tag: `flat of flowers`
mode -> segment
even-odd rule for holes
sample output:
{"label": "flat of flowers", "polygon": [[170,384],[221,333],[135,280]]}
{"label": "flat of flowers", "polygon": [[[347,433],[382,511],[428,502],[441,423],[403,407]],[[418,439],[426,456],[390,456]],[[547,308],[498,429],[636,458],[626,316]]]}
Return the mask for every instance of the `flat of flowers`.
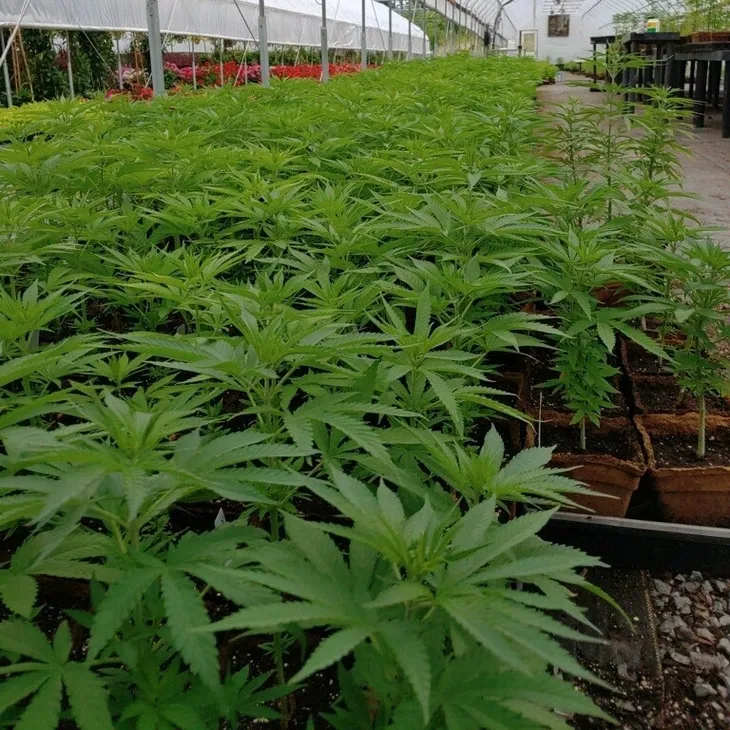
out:
{"label": "flat of flowers", "polygon": [[[589,425],[587,429],[587,450],[581,451],[578,425],[570,425],[570,416],[566,414],[549,412],[544,414],[541,429],[541,446],[556,446],[550,465],[561,468],[573,468],[570,477],[582,482],[597,494],[593,495],[576,495],[572,498],[576,503],[599,514],[609,516],[624,516],[642,477],[646,471],[646,462],[639,438],[630,419],[623,417],[602,419],[600,427]],[[531,428],[527,446],[535,444],[536,434]]]}
{"label": "flat of flowers", "polygon": [[[634,401],[637,411],[641,413],[674,413],[679,414],[698,411],[698,402],[690,393],[683,393],[675,378],[668,376],[635,375],[631,379]],[[730,417],[730,400],[719,396],[712,395],[706,397],[707,412]]]}
{"label": "flat of flowers", "polygon": [[657,492],[666,518],[676,522],[713,526],[730,526],[730,419],[715,415],[707,415],[706,456],[705,460],[698,460],[695,454],[699,421],[697,413],[688,413],[680,416],[665,414],[638,416],[636,420],[640,430],[645,435],[651,480]]}

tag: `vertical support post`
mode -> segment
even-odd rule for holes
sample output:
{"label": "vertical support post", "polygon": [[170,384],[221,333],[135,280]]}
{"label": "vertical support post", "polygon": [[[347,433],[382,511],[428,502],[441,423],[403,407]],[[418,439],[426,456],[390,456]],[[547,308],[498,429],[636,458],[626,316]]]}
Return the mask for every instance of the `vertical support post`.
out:
{"label": "vertical support post", "polygon": [[[12,95],[11,83],[9,74],[7,56],[2,64],[3,68],[3,73],[6,97],[6,103],[8,108],[12,108],[13,104]],[[0,28],[0,54],[5,56],[6,45],[4,28]]]}
{"label": "vertical support post", "polygon": [[146,6],[152,82],[154,94],[156,96],[165,96],[165,89],[162,56],[162,49],[160,25],[158,0],[146,0]]}
{"label": "vertical support post", "polygon": [[451,52],[454,53],[456,52],[457,44],[457,34],[458,32],[456,24],[456,7],[452,3],[452,10],[451,29],[452,33],[451,42]]}
{"label": "vertical support post", "polygon": [[679,96],[684,97],[685,93],[686,73],[686,61],[675,61],[673,83],[674,88],[676,88]]}
{"label": "vertical support post", "polygon": [[708,65],[708,61],[698,61],[695,83],[694,106],[694,126],[702,129],[705,125],[705,114]]}
{"label": "vertical support post", "polygon": [[431,38],[433,50],[433,56],[435,57],[438,52],[438,20],[439,16],[438,12],[434,12],[433,17],[434,18],[432,35]]}
{"label": "vertical support post", "polygon": [[389,0],[388,3],[388,59],[393,61],[393,0]]}
{"label": "vertical support post", "polygon": [[220,40],[219,69],[219,72],[221,87],[224,85],[224,42],[222,38]]}
{"label": "vertical support post", "polygon": [[321,0],[322,10],[321,44],[322,83],[327,83],[329,79],[329,55],[328,42],[327,19],[326,0]]}
{"label": "vertical support post", "polygon": [[708,99],[708,104],[714,108],[719,108],[721,102],[720,99],[720,87],[722,67],[722,62],[712,62],[710,65],[710,75]]}
{"label": "vertical support post", "polygon": [[730,138],[730,61],[725,60],[725,66],[722,111],[722,138]]}
{"label": "vertical support post", "polygon": [[676,62],[674,58],[674,48],[673,44],[667,44],[664,48],[664,72],[663,85],[671,90],[675,85],[674,80],[676,72]]}
{"label": "vertical support post", "polygon": [[192,77],[193,89],[197,91],[197,68],[195,47],[195,43],[193,38],[191,35],[190,42],[192,61]]}
{"label": "vertical support post", "polygon": [[[634,69],[629,69],[628,79],[629,83],[628,99],[632,104],[629,109],[630,113],[634,111],[633,102],[637,102],[637,95],[634,89],[637,85],[638,75],[638,71],[635,67]],[[634,55],[638,52],[638,42],[632,40],[630,47],[631,54]]]}
{"label": "vertical support post", "polygon": [[118,77],[119,89],[122,90],[123,88],[123,70],[121,54],[120,45],[120,40],[118,36],[115,40],[116,47],[117,65]]}
{"label": "vertical support post", "polygon": [[265,0],[259,0],[258,34],[261,76],[261,84],[265,87],[270,87],[270,66],[268,48],[268,39],[266,15]]}
{"label": "vertical support post", "polygon": [[70,98],[75,99],[74,79],[73,72],[72,59],[71,42],[70,31],[67,31],[66,35],[67,57],[67,68],[69,87]]}
{"label": "vertical support post", "polygon": [[361,68],[363,71],[367,69],[367,41],[366,18],[366,0],[362,0],[361,7],[362,18],[361,19]]}
{"label": "vertical support post", "polygon": [[407,59],[408,61],[412,60],[413,47],[412,44],[412,18],[413,12],[408,19],[408,31],[407,54]]}
{"label": "vertical support post", "polygon": [[423,0],[422,7],[423,5],[423,18],[422,29],[423,33],[422,46],[422,55],[424,59],[428,56],[427,39],[427,31],[428,27],[427,18],[427,11],[426,0]]}
{"label": "vertical support post", "polygon": [[592,48],[592,57],[593,63],[592,72],[594,88],[598,86],[597,69],[597,43],[593,41]]}
{"label": "vertical support post", "polygon": [[534,33],[534,57],[537,61],[538,57],[538,41],[537,18],[537,0],[533,0],[532,7],[532,26]]}
{"label": "vertical support post", "polygon": [[696,72],[696,61],[692,60],[690,63],[689,86],[688,93],[688,98],[693,99],[694,97],[695,82]]}

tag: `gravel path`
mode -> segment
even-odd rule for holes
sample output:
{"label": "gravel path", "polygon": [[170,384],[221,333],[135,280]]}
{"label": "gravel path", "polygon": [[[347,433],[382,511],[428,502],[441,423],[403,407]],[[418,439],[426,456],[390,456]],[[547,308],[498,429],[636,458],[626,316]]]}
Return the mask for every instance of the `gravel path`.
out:
{"label": "gravel path", "polygon": [[660,657],[663,667],[665,696],[662,728],[681,730],[730,729],[730,580],[709,578],[696,571],[688,575],[666,576],[662,579],[654,578],[651,595],[656,614]]}

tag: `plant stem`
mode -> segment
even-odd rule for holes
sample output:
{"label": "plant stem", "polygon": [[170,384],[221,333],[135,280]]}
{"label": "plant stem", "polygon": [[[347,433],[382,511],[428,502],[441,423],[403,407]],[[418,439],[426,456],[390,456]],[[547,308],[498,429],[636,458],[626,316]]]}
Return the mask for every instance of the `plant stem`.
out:
{"label": "plant stem", "polygon": [[704,459],[706,455],[706,400],[705,395],[703,392],[699,397],[699,425],[698,434],[697,455],[698,459]]}
{"label": "plant stem", "polygon": [[586,434],[586,420],[587,419],[583,418],[580,423],[580,450],[585,451],[587,447]]}
{"label": "plant stem", "polygon": [[[278,685],[283,686],[286,684],[283,658],[283,648],[281,632],[275,632],[273,639],[274,658]],[[280,521],[278,508],[275,507],[271,512],[270,521],[270,528],[272,541],[277,542],[280,536]],[[289,706],[288,697],[283,697],[281,704],[282,716],[281,723],[281,727],[285,729],[289,726]]]}

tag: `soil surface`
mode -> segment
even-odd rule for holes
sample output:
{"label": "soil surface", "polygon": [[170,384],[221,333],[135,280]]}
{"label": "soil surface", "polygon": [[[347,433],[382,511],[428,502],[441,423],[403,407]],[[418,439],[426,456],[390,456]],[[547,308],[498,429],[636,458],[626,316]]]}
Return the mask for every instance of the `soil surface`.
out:
{"label": "soil surface", "polygon": [[[637,396],[637,408],[640,404],[644,413],[674,413],[680,411],[691,411],[696,412],[698,408],[697,400],[691,394],[682,392],[677,382],[671,377],[654,380],[634,379],[634,385]],[[730,401],[715,395],[706,396],[707,412],[724,415],[730,415]]]}
{"label": "soil surface", "polygon": [[626,353],[628,362],[626,364],[627,370],[632,373],[651,375],[657,375],[666,374],[662,360],[635,343],[628,341],[626,344]]}
{"label": "soil surface", "polygon": [[635,461],[637,453],[641,453],[637,437],[631,425],[628,421],[626,427],[615,431],[603,429],[599,431],[593,427],[587,428],[587,451],[582,451],[580,447],[580,430],[578,425],[572,426],[558,426],[547,423],[542,423],[541,436],[541,445],[546,446],[556,445],[555,453],[609,455],[622,460]]}
{"label": "soil surface", "polygon": [[[555,378],[555,373],[548,370],[535,372],[529,392],[531,406],[536,412],[541,405],[543,410],[550,410],[562,412],[569,412],[565,407],[561,392],[553,392],[553,388],[547,387],[539,387],[539,384]],[[619,380],[618,375],[614,380],[613,384],[616,389],[615,393],[611,394],[612,407],[602,410],[602,416],[611,418],[630,415],[628,402],[619,388]]]}
{"label": "soil surface", "polygon": [[730,428],[721,428],[707,433],[706,446],[706,456],[705,460],[699,460],[696,455],[697,439],[694,434],[682,434],[660,435],[650,432],[651,440],[658,466],[666,467],[730,466]]}

